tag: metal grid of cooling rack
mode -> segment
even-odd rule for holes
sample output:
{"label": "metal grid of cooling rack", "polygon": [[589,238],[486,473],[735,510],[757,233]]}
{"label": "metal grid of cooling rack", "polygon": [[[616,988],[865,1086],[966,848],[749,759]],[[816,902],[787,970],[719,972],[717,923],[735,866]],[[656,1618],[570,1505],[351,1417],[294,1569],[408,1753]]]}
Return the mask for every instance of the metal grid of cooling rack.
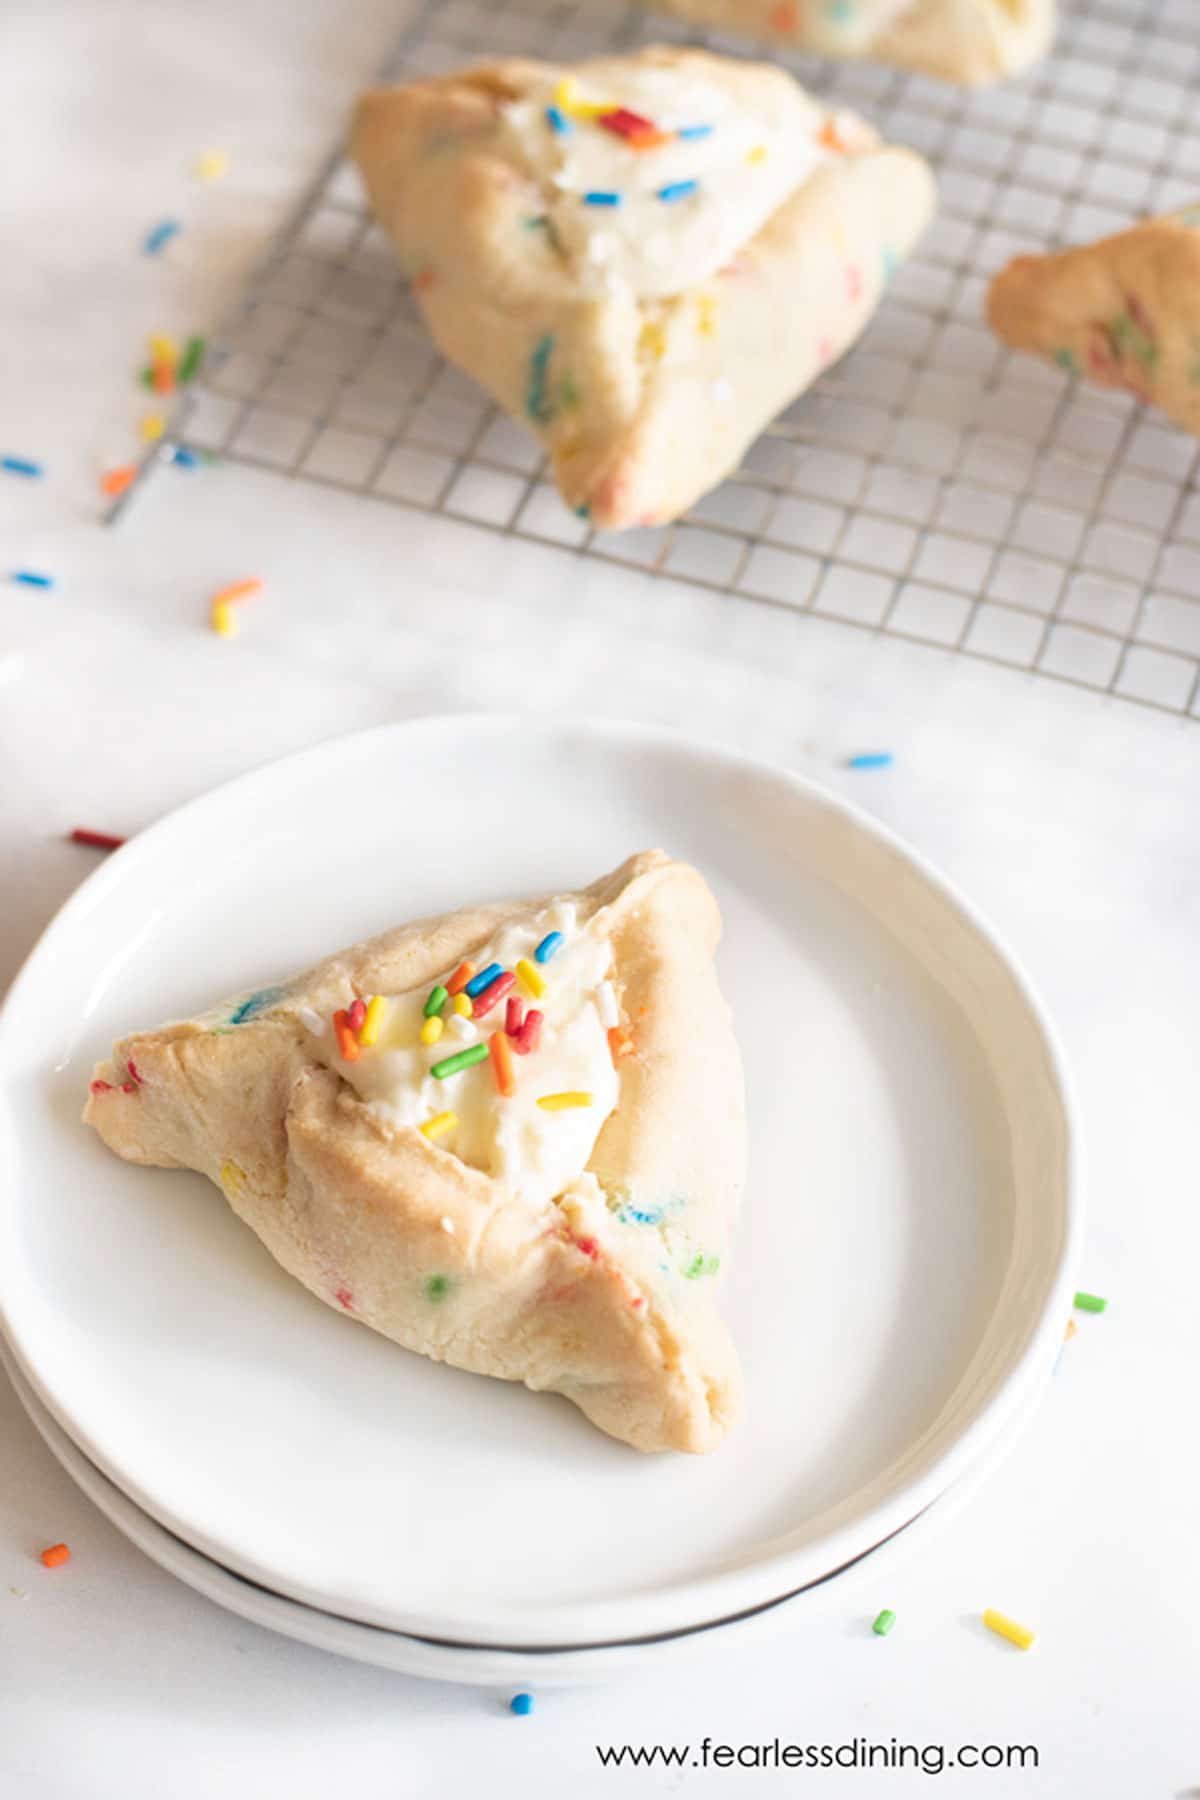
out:
{"label": "metal grid of cooling rack", "polygon": [[[985,278],[1014,254],[1111,232],[1142,214],[1193,202],[1200,187],[1200,116],[1193,103],[1200,58],[1200,11],[1195,0],[1069,0],[1054,56],[1024,80],[974,95],[890,68],[779,56],[809,88],[870,116],[888,138],[918,147],[935,164],[942,198],[938,219],[855,349],[775,421],[731,478],[670,527],[597,535],[560,503],[534,440],[434,351],[382,237],[365,213],[355,172],[335,155],[221,329],[173,434],[173,442],[718,589],[739,600],[777,604],[1074,682],[1187,716],[1200,718],[1200,445],[1124,397],[1078,384],[1056,369],[1003,350],[981,322]],[[388,66],[388,76],[440,73],[484,53],[527,52],[565,60],[652,40],[698,41],[735,54],[753,46],[601,0],[429,0]]]}

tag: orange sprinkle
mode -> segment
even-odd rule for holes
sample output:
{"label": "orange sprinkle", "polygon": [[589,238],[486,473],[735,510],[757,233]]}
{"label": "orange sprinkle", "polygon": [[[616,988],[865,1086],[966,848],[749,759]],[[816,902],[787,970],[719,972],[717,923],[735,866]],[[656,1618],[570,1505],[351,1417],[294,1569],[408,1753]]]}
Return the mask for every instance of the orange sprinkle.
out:
{"label": "orange sprinkle", "polygon": [[819,143],[826,148],[840,152],[845,152],[846,146],[838,134],[835,120],[831,118],[825,121],[818,136]]}
{"label": "orange sprinkle", "polygon": [[795,31],[798,18],[798,10],[793,0],[786,0],[781,4],[776,6],[770,16],[770,27],[778,33],[787,34]]}
{"label": "orange sprinkle", "polygon": [[1069,1343],[1073,1337],[1078,1334],[1078,1328],[1073,1318],[1069,1318],[1067,1324],[1064,1336],[1064,1342]]}
{"label": "orange sprinkle", "polygon": [[40,1559],[44,1566],[51,1568],[65,1564],[70,1558],[70,1551],[67,1543],[59,1543],[42,1550]]}
{"label": "orange sprinkle", "polygon": [[333,1014],[333,1026],[340,1056],[345,1062],[354,1062],[360,1058],[360,1047],[354,1032],[349,1023],[345,1009],[340,1009]]}
{"label": "orange sprinkle", "polygon": [[511,1097],[515,1091],[510,1044],[507,1035],[502,1031],[496,1031],[489,1040],[489,1052],[497,1088],[503,1097]]}
{"label": "orange sprinkle", "polygon": [[129,464],[110,471],[101,478],[101,490],[106,496],[113,497],[120,495],[130,486],[137,474],[136,465]]}
{"label": "orange sprinkle", "polygon": [[213,606],[237,601],[260,593],[264,583],[258,578],[251,578],[228,585],[214,595],[212,601]]}
{"label": "orange sprinkle", "polygon": [[434,275],[432,269],[426,268],[417,273],[413,278],[411,284],[412,288],[418,292],[426,290],[433,283]]}
{"label": "orange sprinkle", "polygon": [[477,972],[476,965],[468,961],[463,961],[446,983],[447,996],[454,997],[461,991]]}
{"label": "orange sprinkle", "polygon": [[168,394],[174,391],[175,385],[175,374],[171,363],[159,360],[152,365],[151,374],[151,386],[154,391],[160,394]]}
{"label": "orange sprinkle", "polygon": [[659,147],[672,140],[674,134],[664,132],[654,127],[647,127],[646,129],[630,132],[625,139],[630,149],[637,151],[641,151]]}
{"label": "orange sprinkle", "polygon": [[618,1065],[619,1061],[633,1052],[634,1046],[631,1036],[624,1028],[617,1026],[609,1029],[607,1035],[610,1052],[614,1066]]}

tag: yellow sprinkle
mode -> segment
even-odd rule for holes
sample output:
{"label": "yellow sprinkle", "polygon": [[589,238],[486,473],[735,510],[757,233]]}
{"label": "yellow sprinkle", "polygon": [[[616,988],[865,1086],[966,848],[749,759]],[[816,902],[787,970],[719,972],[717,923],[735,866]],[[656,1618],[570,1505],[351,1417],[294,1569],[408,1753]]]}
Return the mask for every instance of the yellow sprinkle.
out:
{"label": "yellow sprinkle", "polygon": [[537,1103],[543,1110],[554,1111],[591,1106],[593,1102],[593,1096],[590,1092],[566,1091],[539,1097]]}
{"label": "yellow sprinkle", "polygon": [[245,1179],[244,1172],[234,1162],[227,1160],[220,1167],[220,1177],[223,1187],[239,1190],[243,1186]]}
{"label": "yellow sprinkle", "polygon": [[441,1017],[435,1015],[425,1020],[421,1028],[420,1036],[423,1044],[432,1046],[437,1043],[443,1034],[444,1028],[444,1023]]}
{"label": "yellow sprinkle", "polygon": [[766,146],[759,145],[749,151],[746,159],[749,164],[760,164],[766,160],[768,154]]}
{"label": "yellow sprinkle", "polygon": [[1029,1650],[1034,1643],[1036,1634],[997,1611],[989,1608],[983,1612],[982,1619],[987,1628],[1022,1650]]}
{"label": "yellow sprinkle", "polygon": [[656,321],[650,321],[643,325],[638,348],[661,360],[666,353],[667,345],[666,333],[662,324]]}
{"label": "yellow sprinkle", "polygon": [[524,958],[517,961],[515,966],[518,977],[533,998],[540,998],[546,990],[546,981],[534,963]]}
{"label": "yellow sprinkle", "polygon": [[443,1135],[454,1128],[458,1122],[457,1115],[452,1111],[443,1111],[430,1117],[419,1129],[429,1139],[434,1139]]}
{"label": "yellow sprinkle", "polygon": [[387,1009],[387,1002],[382,996],[376,995],[368,1003],[364,1020],[358,1038],[360,1046],[372,1046],[376,1044],[383,1019]]}
{"label": "yellow sprinkle", "polygon": [[178,361],[178,348],[176,340],[167,334],[157,333],[151,335],[149,340],[150,358],[153,363],[165,363],[172,366]]}
{"label": "yellow sprinkle", "polygon": [[715,295],[702,294],[697,297],[698,321],[698,330],[703,335],[710,336],[715,333],[718,301]]}
{"label": "yellow sprinkle", "polygon": [[153,442],[161,438],[165,430],[165,420],[160,414],[150,414],[143,417],[139,424],[140,435],[144,441]]}
{"label": "yellow sprinkle", "polygon": [[574,117],[586,119],[594,118],[613,110],[611,103],[584,102],[578,98],[578,83],[575,77],[569,76],[562,79],[555,88],[554,102],[560,111]]}
{"label": "yellow sprinkle", "polygon": [[456,994],[450,1004],[461,1019],[469,1019],[475,1010],[475,1003],[469,994]]}
{"label": "yellow sprinkle", "polygon": [[193,171],[196,179],[203,181],[217,180],[223,177],[228,171],[230,159],[228,153],[222,150],[210,150],[205,152],[197,159]]}
{"label": "yellow sprinkle", "polygon": [[229,601],[218,601],[213,604],[211,618],[212,628],[219,635],[226,638],[234,637],[237,633],[238,627],[235,608]]}

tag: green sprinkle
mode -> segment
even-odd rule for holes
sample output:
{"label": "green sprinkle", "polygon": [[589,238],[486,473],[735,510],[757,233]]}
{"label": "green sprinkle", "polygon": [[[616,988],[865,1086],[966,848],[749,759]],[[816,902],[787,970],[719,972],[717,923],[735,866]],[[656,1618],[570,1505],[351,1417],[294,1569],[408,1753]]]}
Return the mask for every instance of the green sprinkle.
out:
{"label": "green sprinkle", "polygon": [[1073,1304],[1076,1309],[1096,1314],[1102,1313],[1107,1309],[1107,1299],[1081,1291],[1075,1294]]}
{"label": "green sprinkle", "polygon": [[192,380],[199,371],[205,352],[206,345],[203,337],[193,336],[187,340],[177,372],[177,380],[183,384]]}
{"label": "green sprinkle", "polygon": [[707,1276],[715,1275],[720,1267],[720,1257],[716,1255],[707,1255],[699,1253],[685,1267],[682,1272],[686,1279],[692,1280]]}
{"label": "green sprinkle", "polygon": [[548,214],[526,216],[523,221],[525,229],[530,230],[547,228],[549,223]]}
{"label": "green sprinkle", "polygon": [[580,398],[580,391],[573,375],[569,371],[563,375],[559,384],[559,400],[562,410],[568,410],[579,404]]}
{"label": "green sprinkle", "polygon": [[553,405],[549,402],[547,394],[547,378],[548,366],[555,342],[553,334],[546,334],[538,342],[531,355],[526,397],[526,412],[531,419],[539,423],[548,423],[553,415]]}
{"label": "green sprinkle", "polygon": [[428,1019],[440,1014],[448,998],[448,989],[443,985],[439,984],[434,986],[427,999],[424,1006],[424,1017]]}
{"label": "green sprinkle", "polygon": [[894,1611],[886,1608],[881,1610],[873,1622],[872,1629],[876,1635],[885,1636],[890,1633],[895,1623],[896,1617]]}
{"label": "green sprinkle", "polygon": [[451,1290],[451,1281],[447,1275],[432,1275],[424,1282],[424,1295],[432,1303],[439,1304],[447,1298]]}
{"label": "green sprinkle", "polygon": [[430,1072],[435,1079],[442,1080],[484,1060],[489,1054],[488,1046],[484,1044],[476,1044],[433,1065]]}
{"label": "green sprinkle", "polygon": [[1078,364],[1075,354],[1071,349],[1064,347],[1055,351],[1053,360],[1067,372],[1073,375],[1078,374]]}
{"label": "green sprinkle", "polygon": [[139,378],[142,385],[148,389],[153,389],[153,370],[149,367],[145,367],[140,371]]}

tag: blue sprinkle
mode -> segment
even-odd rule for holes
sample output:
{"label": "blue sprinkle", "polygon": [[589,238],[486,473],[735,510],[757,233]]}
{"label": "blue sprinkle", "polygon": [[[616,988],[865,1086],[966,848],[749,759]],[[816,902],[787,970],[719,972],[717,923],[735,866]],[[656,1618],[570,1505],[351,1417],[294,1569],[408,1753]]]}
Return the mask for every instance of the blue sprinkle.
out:
{"label": "blue sprinkle", "polygon": [[282,997],[283,989],[279,987],[273,987],[257,991],[237,1006],[230,1016],[229,1021],[230,1025],[237,1025],[250,1020],[266,1010]]}
{"label": "blue sprinkle", "polygon": [[867,752],[855,755],[847,759],[844,766],[850,769],[864,770],[888,767],[893,763],[893,755],[889,752]]}
{"label": "blue sprinkle", "polygon": [[551,128],[556,134],[565,135],[571,131],[572,127],[571,121],[566,117],[556,105],[549,105],[545,111],[545,116]]}
{"label": "blue sprinkle", "polygon": [[174,446],[170,453],[170,461],[176,466],[187,469],[193,469],[200,466],[201,458],[196,452],[184,446]]}
{"label": "blue sprinkle", "polygon": [[523,1692],[514,1696],[510,1703],[510,1711],[519,1716],[527,1716],[531,1714],[534,1708],[534,1700],[532,1695],[527,1692]]}
{"label": "blue sprinkle", "polygon": [[630,1202],[619,1209],[616,1216],[620,1222],[644,1226],[657,1226],[662,1223],[665,1216],[665,1209],[661,1207],[637,1207]]}
{"label": "blue sprinkle", "polygon": [[585,204],[595,206],[615,207],[620,205],[622,197],[619,192],[594,190],[585,192],[582,197]]}
{"label": "blue sprinkle", "polygon": [[540,964],[544,964],[551,960],[563,943],[563,934],[557,930],[552,931],[543,938],[536,948],[534,954],[535,961]]}
{"label": "blue sprinkle", "polygon": [[827,16],[840,22],[847,22],[853,18],[854,10],[853,0],[830,0],[825,9]]}
{"label": "blue sprinkle", "polygon": [[589,517],[590,512],[590,508],[589,504],[585,502],[578,506],[574,510],[575,516],[585,519]]}
{"label": "blue sprinkle", "polygon": [[51,589],[55,585],[53,577],[32,571],[25,570],[13,571],[11,578],[13,582],[18,584],[41,589]]}
{"label": "blue sprinkle", "polygon": [[660,200],[670,202],[681,199],[695,192],[699,185],[698,180],[693,178],[668,184],[658,190],[657,195]]}
{"label": "blue sprinkle", "polygon": [[469,997],[474,998],[499,975],[503,972],[502,965],[494,961],[465,984],[465,991]]}
{"label": "blue sprinkle", "polygon": [[0,459],[0,467],[8,472],[28,478],[41,478],[44,474],[44,469],[42,465],[34,461],[18,457],[7,455]]}
{"label": "blue sprinkle", "polygon": [[679,128],[676,134],[679,139],[686,140],[699,140],[711,135],[714,129],[713,124],[698,124]]}
{"label": "blue sprinkle", "polygon": [[143,244],[144,252],[149,255],[158,255],[182,228],[178,221],[169,219],[161,222],[148,233]]}

